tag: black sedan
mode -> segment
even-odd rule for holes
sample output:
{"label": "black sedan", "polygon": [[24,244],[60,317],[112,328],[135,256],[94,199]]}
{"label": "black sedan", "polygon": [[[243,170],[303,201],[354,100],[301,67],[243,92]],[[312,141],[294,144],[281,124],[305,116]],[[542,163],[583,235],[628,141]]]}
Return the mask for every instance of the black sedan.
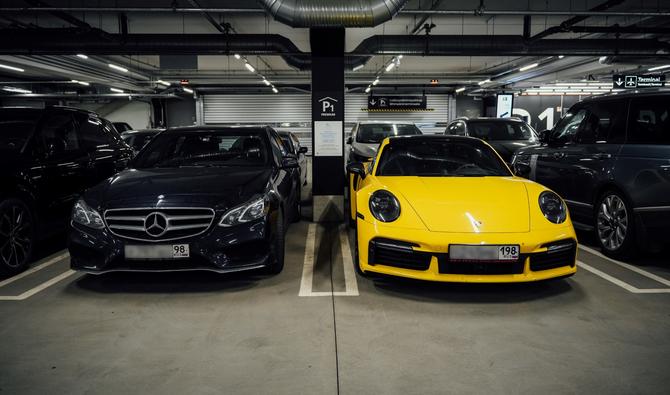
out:
{"label": "black sedan", "polygon": [[69,244],[72,268],[94,274],[115,271],[170,271],[203,270],[221,273],[257,269],[274,274],[282,270],[284,263],[284,235],[287,224],[296,211],[297,199],[295,182],[289,175],[289,170],[298,166],[296,157],[282,155],[281,139],[273,129],[266,127],[191,127],[167,130],[155,137],[132,162],[131,168],[107,180],[86,192],[76,204],[72,216]]}
{"label": "black sedan", "polygon": [[133,150],[134,154],[136,154],[145,146],[159,133],[165,129],[143,129],[141,130],[131,130],[121,133],[121,137]]}
{"label": "black sedan", "polygon": [[510,163],[513,154],[518,149],[539,144],[539,140],[536,132],[525,122],[519,119],[513,118],[458,118],[449,124],[445,130],[445,134],[475,137],[483,140],[490,144],[507,163]]}

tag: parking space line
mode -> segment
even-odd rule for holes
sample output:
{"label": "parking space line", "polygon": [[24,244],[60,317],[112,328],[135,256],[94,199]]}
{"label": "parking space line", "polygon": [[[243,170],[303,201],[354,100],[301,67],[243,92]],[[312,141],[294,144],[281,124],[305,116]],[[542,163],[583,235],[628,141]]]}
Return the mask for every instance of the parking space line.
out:
{"label": "parking space line", "polygon": [[577,264],[582,268],[624,289],[632,293],[639,294],[651,294],[666,293],[670,293],[670,288],[652,289],[641,289],[634,286],[623,281],[608,274],[585,263],[581,261],[578,261]]}
{"label": "parking space line", "polygon": [[50,279],[23,293],[19,295],[11,296],[0,296],[0,301],[19,301],[24,300],[30,297],[63,280],[77,273],[76,271],[68,269],[68,270],[55,277]]}
{"label": "parking space line", "polygon": [[351,251],[346,229],[340,229],[339,234],[340,245],[344,269],[345,291],[312,291],[313,283],[316,235],[316,224],[310,223],[308,226],[305,248],[303,269],[300,288],[298,296],[303,297],[359,296],[358,288],[352,259],[351,258]]}
{"label": "parking space line", "polygon": [[646,271],[630,264],[625,263],[611,258],[606,256],[600,252],[589,247],[584,246],[580,244],[579,247],[585,251],[586,251],[601,258],[605,259],[615,264],[639,274],[643,276],[658,282],[669,287],[670,287],[670,280]]}
{"label": "parking space line", "polygon": [[0,287],[8,285],[23,278],[32,274],[49,266],[53,264],[61,261],[69,256],[69,254],[66,250],[66,252],[52,258],[41,264],[23,272],[17,275],[0,282]]}
{"label": "parking space line", "polygon": [[359,296],[355,270],[352,258],[347,229],[345,224],[340,230],[340,237],[341,253],[343,261],[344,273],[346,292],[342,295],[334,293],[335,296]]}

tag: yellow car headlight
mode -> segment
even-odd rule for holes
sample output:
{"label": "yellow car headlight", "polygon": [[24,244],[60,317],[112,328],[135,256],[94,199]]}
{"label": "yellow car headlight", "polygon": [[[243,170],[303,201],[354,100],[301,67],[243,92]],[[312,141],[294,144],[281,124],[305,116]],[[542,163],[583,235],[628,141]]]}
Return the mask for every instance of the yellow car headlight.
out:
{"label": "yellow car headlight", "polygon": [[391,192],[384,190],[376,190],[371,196],[369,200],[369,207],[371,212],[376,219],[383,222],[393,222],[400,216],[400,205],[398,200]]}

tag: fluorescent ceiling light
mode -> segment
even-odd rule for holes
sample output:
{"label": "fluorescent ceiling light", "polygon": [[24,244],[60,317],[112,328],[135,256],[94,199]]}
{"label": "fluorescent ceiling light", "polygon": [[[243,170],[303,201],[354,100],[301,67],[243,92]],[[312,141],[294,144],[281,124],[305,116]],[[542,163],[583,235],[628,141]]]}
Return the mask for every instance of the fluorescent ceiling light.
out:
{"label": "fluorescent ceiling light", "polygon": [[271,85],[269,81],[268,80],[264,78],[263,81],[264,84],[268,86],[269,86]]}
{"label": "fluorescent ceiling light", "polygon": [[72,84],[73,83],[79,84],[84,86],[88,86],[91,85],[87,82],[76,80],[71,80]]}
{"label": "fluorescent ceiling light", "polygon": [[76,56],[82,59],[88,59],[88,56],[84,54],[76,54]]}
{"label": "fluorescent ceiling light", "polygon": [[385,71],[388,72],[392,70],[396,65],[395,62],[390,62],[392,63],[389,63],[386,67]]}
{"label": "fluorescent ceiling light", "polygon": [[255,72],[255,68],[250,64],[249,63],[245,63],[245,67],[251,72],[253,73]]}
{"label": "fluorescent ceiling light", "polygon": [[236,53],[235,55],[234,53],[234,57],[237,59],[239,59],[242,57],[240,55]]}
{"label": "fluorescent ceiling light", "polygon": [[162,80],[157,80],[159,81],[155,81],[159,84],[163,85],[167,87],[169,87],[171,84],[167,82]]}
{"label": "fluorescent ceiling light", "polygon": [[356,71],[361,69],[366,65],[362,64],[361,65],[355,66],[352,70],[352,71]]}
{"label": "fluorescent ceiling light", "polygon": [[25,89],[14,87],[9,86],[5,86],[1,89],[4,91],[15,93],[29,94],[33,92],[32,91]]}
{"label": "fluorescent ceiling light", "polygon": [[116,88],[112,88],[114,87],[110,88],[111,91],[118,93],[124,93],[124,91],[120,89]]}
{"label": "fluorescent ceiling light", "polygon": [[128,69],[114,64],[108,64],[109,67],[116,70],[123,72],[128,72]]}
{"label": "fluorescent ceiling light", "polygon": [[379,78],[376,78],[372,83],[372,85],[376,86],[380,81]]}
{"label": "fluorescent ceiling light", "polygon": [[488,79],[478,82],[478,86],[479,84],[480,86],[491,82],[491,80],[489,79]]}
{"label": "fluorescent ceiling light", "polygon": [[272,90],[275,94],[279,92],[278,91],[277,88],[273,86],[272,89]]}
{"label": "fluorescent ceiling light", "polygon": [[182,88],[184,92],[191,93],[191,95],[194,91],[191,89],[184,87]]}
{"label": "fluorescent ceiling light", "polygon": [[562,59],[566,56],[563,55],[560,55],[559,54],[558,59]]}
{"label": "fluorescent ceiling light", "polygon": [[461,87],[457,89],[456,88],[455,92],[458,93],[465,91],[466,88],[465,87]]}
{"label": "fluorescent ceiling light", "polygon": [[371,89],[371,87],[369,86],[365,89],[365,93],[369,93]]}
{"label": "fluorescent ceiling light", "polygon": [[0,64],[0,68],[1,68],[14,71],[20,72],[24,72],[25,70],[21,68],[11,66],[3,64]]}
{"label": "fluorescent ceiling light", "polygon": [[529,70],[539,66],[539,63],[534,63],[520,68],[519,71],[521,72]]}
{"label": "fluorescent ceiling light", "polygon": [[669,68],[670,68],[670,65],[661,65],[663,66],[659,66],[653,67],[648,69],[648,71],[655,71],[664,69]]}

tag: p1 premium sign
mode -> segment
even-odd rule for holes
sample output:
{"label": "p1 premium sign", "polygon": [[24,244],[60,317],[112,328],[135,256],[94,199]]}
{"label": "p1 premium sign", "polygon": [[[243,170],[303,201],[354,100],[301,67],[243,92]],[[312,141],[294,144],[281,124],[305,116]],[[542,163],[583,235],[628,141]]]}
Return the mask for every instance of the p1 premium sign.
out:
{"label": "p1 premium sign", "polygon": [[651,88],[655,88],[664,87],[666,82],[664,74],[657,74],[653,75],[613,75],[613,89],[628,89]]}

